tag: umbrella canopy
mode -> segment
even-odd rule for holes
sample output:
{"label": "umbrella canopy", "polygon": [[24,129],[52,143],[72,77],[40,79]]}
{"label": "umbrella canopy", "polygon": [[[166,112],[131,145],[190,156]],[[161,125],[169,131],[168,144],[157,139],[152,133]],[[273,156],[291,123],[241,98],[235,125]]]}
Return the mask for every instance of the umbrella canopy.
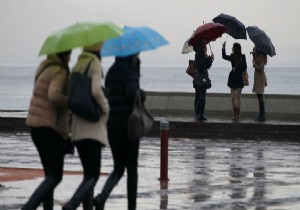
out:
{"label": "umbrella canopy", "polygon": [[221,13],[221,14],[214,18],[213,21],[221,24],[225,26],[228,30],[227,34],[228,33],[231,36],[236,39],[247,39],[246,30],[246,28],[244,24],[239,21],[239,20],[232,16]]}
{"label": "umbrella canopy", "polygon": [[123,28],[124,32],[122,36],[112,39],[106,41],[103,46],[101,50],[101,56],[114,56],[123,57],[134,54],[144,51],[152,50],[164,45],[168,45],[168,41],[161,35],[156,31],[148,27],[130,27],[126,26]]}
{"label": "umbrella canopy", "polygon": [[182,54],[186,54],[192,52],[193,51],[193,47],[190,45],[189,44],[190,38],[186,40],[183,46],[182,50]]}
{"label": "umbrella canopy", "polygon": [[275,48],[272,43],[271,39],[269,38],[265,32],[256,26],[250,26],[246,28],[249,37],[255,45],[258,50],[272,57],[272,56],[276,55]]}
{"label": "umbrella canopy", "polygon": [[200,39],[203,38],[205,39],[207,43],[214,41],[218,38],[222,36],[222,34],[226,32],[227,30],[227,28],[223,25],[219,23],[211,22],[210,23],[206,23],[200,26],[195,30],[190,39],[188,43],[189,45],[193,46],[197,44],[198,44]]}
{"label": "umbrella canopy", "polygon": [[109,22],[103,23],[84,22],[80,23],[77,23],[70,26],[62,29],[53,33],[49,36],[48,36],[43,45],[38,55],[45,55],[54,54],[70,50],[74,48],[90,46],[106,40],[112,38],[119,36],[123,34],[123,30],[114,24]]}

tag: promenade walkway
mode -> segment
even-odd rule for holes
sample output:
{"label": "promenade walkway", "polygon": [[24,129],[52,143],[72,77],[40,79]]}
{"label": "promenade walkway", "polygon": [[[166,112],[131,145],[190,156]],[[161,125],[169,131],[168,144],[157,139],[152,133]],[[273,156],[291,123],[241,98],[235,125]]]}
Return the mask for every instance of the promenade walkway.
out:
{"label": "promenade walkway", "polygon": [[[142,139],[141,144],[139,164],[139,183],[137,209],[142,210],[167,209],[178,210],[184,209],[231,210],[296,210],[300,209],[300,157],[300,145],[298,141],[300,129],[300,123],[274,120],[270,120],[265,123],[257,123],[250,119],[244,119],[239,123],[234,123],[227,119],[210,119],[206,123],[195,122],[192,118],[174,117],[167,118],[170,123],[169,154],[169,181],[167,185],[161,185],[159,181],[160,171],[160,152],[159,123],[166,118],[157,117],[155,124],[149,136]],[[36,151],[32,143],[23,118],[1,118],[0,123],[0,142],[1,146],[0,161],[0,209],[19,209],[41,181],[40,173],[41,165]],[[55,210],[61,209],[62,204],[69,199],[82,179],[80,163],[76,152],[74,156],[66,156],[65,163],[65,176],[55,192]],[[109,198],[106,209],[127,209],[126,190],[126,173]],[[112,169],[112,161],[109,146],[103,150],[103,156],[100,179],[95,189],[96,194],[100,191],[109,173]],[[26,169],[15,171],[15,178],[9,180],[4,177],[13,177],[14,172],[4,171],[8,168]],[[16,174],[27,172],[27,179]],[[35,171],[33,176],[29,171]]]}

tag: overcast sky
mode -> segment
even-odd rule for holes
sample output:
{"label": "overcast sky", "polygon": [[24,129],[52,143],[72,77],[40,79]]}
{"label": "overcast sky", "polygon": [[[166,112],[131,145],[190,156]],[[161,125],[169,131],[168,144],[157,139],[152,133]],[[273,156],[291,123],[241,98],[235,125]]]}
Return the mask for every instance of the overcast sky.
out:
{"label": "overcast sky", "polygon": [[[188,59],[194,58],[194,53],[182,55],[181,50],[184,42],[203,21],[208,22],[221,13],[233,15],[247,26],[257,26],[266,32],[271,39],[275,47],[277,55],[269,59],[269,65],[300,65],[299,53],[300,49],[300,0],[294,0],[170,0],[48,0],[0,0],[0,23],[1,27],[0,38],[0,63],[35,64],[45,57],[38,57],[38,53],[45,39],[51,32],[72,24],[76,22],[87,21],[99,22],[110,21],[122,27],[126,25],[133,26],[148,26],[158,31],[171,43],[154,51],[143,52],[141,56],[143,64],[148,65],[186,65]],[[250,52],[253,46],[252,40],[235,40],[228,35],[227,42],[227,53],[231,52],[231,46],[236,41],[242,45],[242,51],[246,54],[248,63],[251,62]],[[227,35],[224,35],[216,41],[211,43],[212,49],[215,55],[215,65],[228,65],[221,57],[221,47]],[[80,50],[75,50],[71,61],[75,60]],[[103,58],[104,64],[109,64],[112,60],[108,58]]]}

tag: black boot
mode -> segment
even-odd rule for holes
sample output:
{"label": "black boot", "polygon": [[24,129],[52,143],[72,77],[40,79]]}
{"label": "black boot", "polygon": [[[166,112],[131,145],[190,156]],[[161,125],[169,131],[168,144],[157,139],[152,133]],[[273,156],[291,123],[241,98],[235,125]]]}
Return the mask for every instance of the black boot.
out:
{"label": "black boot", "polygon": [[264,122],[265,120],[265,107],[263,97],[261,94],[258,98],[259,106],[259,115],[255,120],[255,121]]}
{"label": "black boot", "polygon": [[108,197],[111,192],[122,176],[119,176],[113,171],[110,175],[105,184],[102,190],[101,194],[99,194],[94,198],[94,202],[95,210],[104,210],[105,203]]}
{"label": "black boot", "polygon": [[53,204],[54,190],[50,191],[52,192],[49,192],[43,201],[43,206],[44,210],[53,210]]}
{"label": "black boot", "polygon": [[[49,177],[45,177],[44,181],[42,182],[32,195],[28,202],[20,209],[25,210],[35,210],[39,205],[42,202],[46,199],[47,201],[47,205],[50,205],[49,200],[53,199],[53,197],[51,198],[47,197],[51,194],[48,193],[54,192],[53,191],[56,186],[60,181],[61,180],[56,180],[55,178],[51,177],[47,176]],[[51,195],[53,196],[53,194]],[[47,209],[49,209],[48,207]]]}
{"label": "black boot", "polygon": [[[88,199],[91,193],[91,190],[93,190],[96,183],[96,182],[94,178],[84,179],[83,181],[77,189],[70,201],[65,204],[62,209],[65,210],[74,210],[79,206],[81,202],[89,200],[89,199]],[[85,203],[86,206],[89,206],[87,205],[89,204]],[[92,199],[90,199],[90,203],[91,201],[92,203]]]}
{"label": "black boot", "polygon": [[204,116],[205,104],[206,100],[204,98],[203,100],[199,100],[198,108],[199,110],[198,109],[199,116],[198,120],[201,121],[205,121],[208,119]]}

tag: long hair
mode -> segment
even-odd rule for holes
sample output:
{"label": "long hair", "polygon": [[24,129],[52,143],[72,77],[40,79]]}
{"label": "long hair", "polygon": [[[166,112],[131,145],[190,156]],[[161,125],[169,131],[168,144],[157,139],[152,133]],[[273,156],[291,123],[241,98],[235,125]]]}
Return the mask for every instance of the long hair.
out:
{"label": "long hair", "polygon": [[233,44],[233,52],[234,62],[236,66],[239,66],[242,62],[242,57],[241,46],[240,44],[236,42],[236,43]]}

